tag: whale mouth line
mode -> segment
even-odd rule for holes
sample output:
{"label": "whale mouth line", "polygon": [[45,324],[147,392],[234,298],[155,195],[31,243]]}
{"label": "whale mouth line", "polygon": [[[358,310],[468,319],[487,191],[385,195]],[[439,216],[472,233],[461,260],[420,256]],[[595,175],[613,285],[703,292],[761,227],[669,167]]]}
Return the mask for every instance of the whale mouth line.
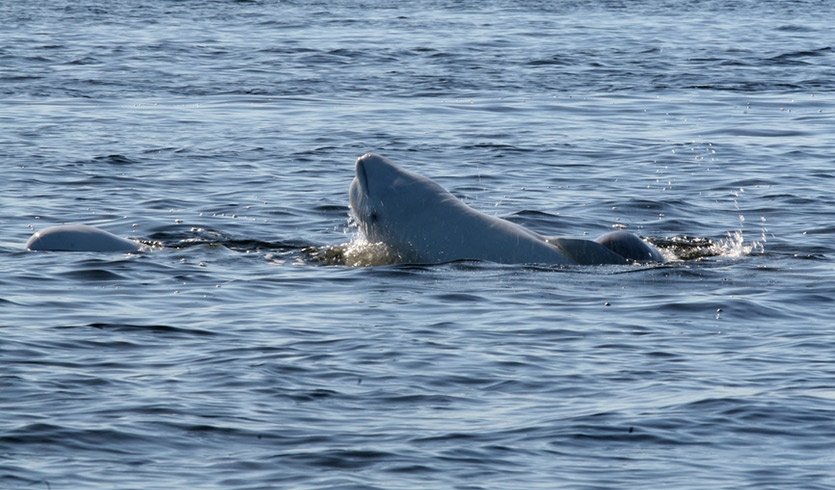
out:
{"label": "whale mouth line", "polygon": [[361,160],[357,162],[356,171],[356,176],[359,181],[360,187],[366,195],[366,196],[370,196],[369,180],[367,176],[366,169],[363,161]]}

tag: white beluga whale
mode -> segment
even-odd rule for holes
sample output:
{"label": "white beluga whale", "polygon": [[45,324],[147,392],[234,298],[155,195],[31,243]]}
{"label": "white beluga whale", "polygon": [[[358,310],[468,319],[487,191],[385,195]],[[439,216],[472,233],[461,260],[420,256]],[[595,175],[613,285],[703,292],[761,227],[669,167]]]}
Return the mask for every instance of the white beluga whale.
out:
{"label": "white beluga whale", "polygon": [[403,169],[384,157],[368,152],[356,161],[356,175],[350,186],[349,195],[351,212],[363,235],[372,243],[382,242],[404,263],[434,264],[462,260],[481,260],[507,264],[560,264],[583,265],[624,264],[636,262],[664,262],[663,256],[657,249],[634,234],[622,231],[608,233],[594,240],[563,238],[548,238],[509,221],[482,213],[468,206],[432,180]]}
{"label": "white beluga whale", "polygon": [[99,228],[82,224],[67,224],[63,225],[52,226],[36,232],[30,237],[26,245],[27,249],[35,251],[66,251],[89,252],[136,252],[142,249],[141,244],[115,235]]}

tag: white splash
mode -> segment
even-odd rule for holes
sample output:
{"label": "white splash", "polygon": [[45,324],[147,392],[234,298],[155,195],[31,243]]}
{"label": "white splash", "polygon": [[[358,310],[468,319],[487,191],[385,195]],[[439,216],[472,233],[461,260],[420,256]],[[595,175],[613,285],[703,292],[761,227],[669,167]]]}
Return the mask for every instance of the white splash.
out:
{"label": "white splash", "polygon": [[343,245],[343,255],[344,265],[355,267],[362,267],[393,264],[400,262],[399,256],[395,253],[385,244],[381,242],[370,242],[362,233],[358,231],[352,238],[351,241]]}
{"label": "white splash", "polygon": [[736,258],[764,252],[765,236],[764,231],[761,237],[761,241],[752,241],[746,242],[742,229],[727,233],[727,237],[716,242],[714,246],[717,255]]}

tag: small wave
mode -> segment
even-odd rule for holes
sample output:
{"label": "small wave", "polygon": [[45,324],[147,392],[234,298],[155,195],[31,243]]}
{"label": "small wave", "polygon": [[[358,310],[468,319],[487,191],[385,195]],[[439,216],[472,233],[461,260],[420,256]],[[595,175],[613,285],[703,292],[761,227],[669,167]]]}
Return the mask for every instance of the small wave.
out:
{"label": "small wave", "polygon": [[705,237],[696,237],[685,235],[661,238],[655,237],[645,238],[664,253],[668,259],[675,261],[691,261],[720,256],[734,258],[750,255],[764,250],[764,241],[745,242],[743,231],[728,232],[725,238],[717,240]]}
{"label": "small wave", "polygon": [[163,335],[186,336],[213,336],[216,332],[190,327],[181,327],[159,324],[141,325],[143,324],[115,323],[109,323],[97,322],[86,325],[88,327],[95,328],[101,330],[120,332],[139,332]]}
{"label": "small wave", "polygon": [[295,463],[328,470],[338,469],[343,471],[348,469],[355,471],[384,461],[389,462],[394,455],[390,453],[367,449],[330,449],[322,451],[297,451],[282,453],[281,458]]}
{"label": "small wave", "polygon": [[91,269],[72,271],[61,274],[65,277],[78,280],[87,281],[108,281],[123,280],[127,279],[123,276],[114,272],[104,269],[100,269]]}
{"label": "small wave", "polygon": [[93,428],[76,428],[57,424],[36,422],[13,429],[0,436],[0,444],[6,443],[18,446],[37,446],[46,445],[65,448],[67,450],[94,450],[104,446],[109,447],[111,451],[118,451],[114,447],[119,445],[136,444],[142,444],[152,442],[154,438],[144,434],[130,432],[111,427]]}
{"label": "small wave", "polygon": [[119,154],[111,154],[104,156],[98,156],[93,158],[93,161],[99,163],[106,163],[116,165],[127,165],[139,163],[137,161],[126,156]]}
{"label": "small wave", "polygon": [[784,53],[767,59],[770,62],[779,65],[785,65],[805,64],[809,63],[803,59],[806,58],[812,58],[826,55],[833,51],[832,47],[827,46],[822,48],[817,49],[796,51]]}
{"label": "small wave", "polygon": [[208,227],[197,225],[178,224],[158,226],[147,240],[141,242],[154,248],[184,249],[203,246],[208,247],[224,247],[230,250],[245,252],[267,251],[274,252],[291,252],[313,246],[308,242],[288,240],[282,241],[268,241],[244,238],[245,239],[234,238],[225,232]]}
{"label": "small wave", "polygon": [[791,24],[787,24],[776,28],[777,31],[785,32],[802,33],[814,32],[815,30],[814,28],[804,25]]}

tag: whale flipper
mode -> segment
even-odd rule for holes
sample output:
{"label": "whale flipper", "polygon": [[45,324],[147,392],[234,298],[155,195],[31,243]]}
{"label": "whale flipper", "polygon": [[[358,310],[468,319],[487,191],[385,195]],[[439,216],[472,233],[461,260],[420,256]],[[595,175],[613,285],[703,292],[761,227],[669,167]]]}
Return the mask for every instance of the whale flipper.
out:
{"label": "whale flipper", "polygon": [[26,245],[27,249],[35,251],[77,251],[100,252],[135,252],[141,250],[141,246],[136,242],[126,239],[92,226],[80,224],[69,224],[49,227],[34,233],[29,239]]}

